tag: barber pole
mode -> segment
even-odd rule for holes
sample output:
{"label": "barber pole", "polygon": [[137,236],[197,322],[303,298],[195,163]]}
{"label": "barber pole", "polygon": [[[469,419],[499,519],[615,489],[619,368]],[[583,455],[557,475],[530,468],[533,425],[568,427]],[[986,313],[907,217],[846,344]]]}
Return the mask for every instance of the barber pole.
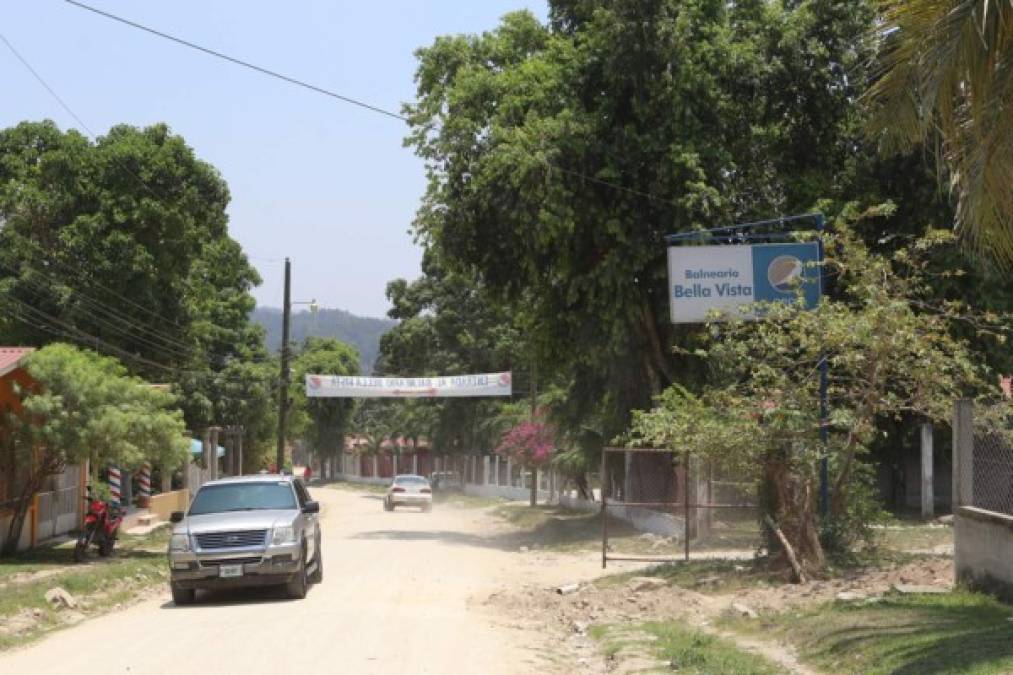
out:
{"label": "barber pole", "polygon": [[143,507],[147,507],[151,494],[151,479],[152,465],[146,461],[141,467],[138,478],[140,491],[140,502]]}
{"label": "barber pole", "polygon": [[119,468],[111,467],[108,470],[108,477],[112,501],[117,504],[121,503],[122,498],[121,485],[121,472]]}

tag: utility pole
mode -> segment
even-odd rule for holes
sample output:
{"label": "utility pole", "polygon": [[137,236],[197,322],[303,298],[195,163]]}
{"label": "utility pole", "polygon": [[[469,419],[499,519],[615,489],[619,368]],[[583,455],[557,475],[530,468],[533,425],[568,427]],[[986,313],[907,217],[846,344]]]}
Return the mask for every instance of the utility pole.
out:
{"label": "utility pole", "polygon": [[[537,356],[532,360],[531,377],[531,418],[534,423],[537,413]],[[537,504],[538,468],[532,463],[531,470],[530,502],[530,506],[534,508]]]}
{"label": "utility pole", "polygon": [[277,450],[276,455],[276,466],[278,473],[282,472],[284,465],[284,460],[289,402],[288,394],[290,375],[290,325],[291,303],[291,264],[289,258],[285,258],[284,294],[281,357]]}

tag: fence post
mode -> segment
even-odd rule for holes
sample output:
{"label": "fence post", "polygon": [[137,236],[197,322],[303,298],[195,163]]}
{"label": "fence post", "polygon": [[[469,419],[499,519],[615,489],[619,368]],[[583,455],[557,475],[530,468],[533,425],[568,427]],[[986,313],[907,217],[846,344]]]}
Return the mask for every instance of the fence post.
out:
{"label": "fence post", "polygon": [[934,514],[933,455],[933,424],[926,423],[921,426],[921,514],[923,518],[932,518]]}
{"label": "fence post", "polygon": [[[210,432],[210,462],[208,466],[209,472],[209,480],[217,480],[219,477],[219,461],[218,457],[219,437],[220,427],[211,427]],[[284,469],[279,466],[279,473]]]}
{"label": "fence post", "polygon": [[971,401],[966,399],[957,400],[954,407],[952,454],[952,510],[955,515],[960,506],[973,506],[973,405]]}

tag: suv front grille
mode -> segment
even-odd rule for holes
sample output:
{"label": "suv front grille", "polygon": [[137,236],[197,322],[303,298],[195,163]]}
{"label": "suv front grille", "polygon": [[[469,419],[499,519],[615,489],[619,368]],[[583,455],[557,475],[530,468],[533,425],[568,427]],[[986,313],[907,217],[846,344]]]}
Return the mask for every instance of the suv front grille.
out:
{"label": "suv front grille", "polygon": [[201,550],[265,546],[267,529],[225,532],[195,534],[198,546]]}
{"label": "suv front grille", "polygon": [[262,556],[250,556],[246,557],[240,557],[205,560],[199,560],[201,566],[206,567],[222,565],[247,564],[260,564],[262,560]]}

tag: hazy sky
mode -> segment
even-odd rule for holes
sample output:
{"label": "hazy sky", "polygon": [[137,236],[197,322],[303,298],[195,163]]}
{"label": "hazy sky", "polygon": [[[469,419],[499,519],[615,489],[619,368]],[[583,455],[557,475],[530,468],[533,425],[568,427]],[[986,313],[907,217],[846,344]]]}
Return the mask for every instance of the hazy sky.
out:
{"label": "hazy sky", "polygon": [[[376,316],[386,313],[385,283],[392,278],[418,276],[421,253],[407,232],[424,187],[423,164],[401,145],[407,127],[403,123],[294,87],[97,16],[58,0],[0,0],[0,30],[91,129],[100,135],[116,122],[141,126],[164,121],[222,173],[231,188],[231,229],[265,279],[256,293],[259,304],[281,306],[283,257],[293,259],[293,300],[317,299],[321,305]],[[390,0],[380,3],[346,0],[214,0],[82,0],[97,7],[231,55],[393,111],[414,96],[414,50],[443,34],[491,30],[505,12],[527,7],[545,18],[545,0]],[[77,126],[0,42],[0,125],[7,127],[24,120],[54,119],[63,129]]]}

